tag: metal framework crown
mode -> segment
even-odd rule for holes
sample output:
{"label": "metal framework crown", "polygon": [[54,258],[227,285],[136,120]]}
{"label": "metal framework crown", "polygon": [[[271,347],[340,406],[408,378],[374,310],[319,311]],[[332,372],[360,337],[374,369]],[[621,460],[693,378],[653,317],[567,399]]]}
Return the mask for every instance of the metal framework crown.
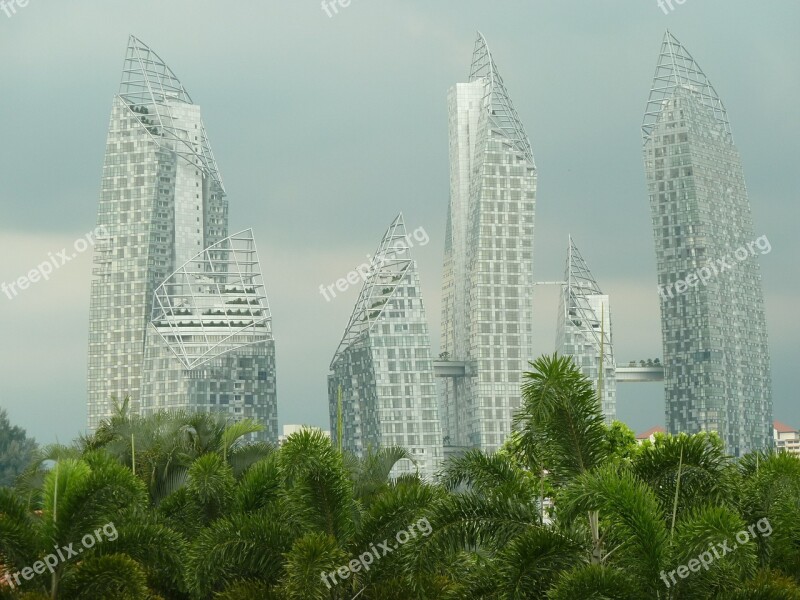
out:
{"label": "metal framework crown", "polygon": [[515,109],[492,56],[484,36],[479,31],[475,45],[469,79],[470,82],[482,80],[486,85],[485,106],[489,113],[489,118],[492,128],[502,131],[505,136],[517,151],[521,152],[531,164],[535,164],[531,145],[522,123]]}
{"label": "metal framework crown", "polygon": [[393,221],[384,235],[371,261],[367,275],[342,339],[331,362],[331,371],[344,350],[363,335],[369,332],[380,319],[412,265],[407,233],[401,212]]}
{"label": "metal framework crown", "polygon": [[723,126],[728,137],[732,142],[732,133],[726,109],[713,86],[700,67],[688,51],[668,29],[664,37],[643,121],[642,129],[644,141],[648,141],[666,103],[680,90],[690,91],[693,97],[713,113],[714,119]]}
{"label": "metal framework crown", "polygon": [[[196,166],[215,182],[224,193],[224,187],[202,120],[198,132],[188,131],[177,126],[172,107],[176,103],[193,104],[191,97],[177,77],[169,67],[154,51],[132,34],[129,39],[118,96],[122,99],[159,147],[164,147],[176,153],[187,162]],[[194,137],[197,132],[199,140],[195,141]]]}
{"label": "metal framework crown", "polygon": [[165,280],[155,291],[151,323],[164,341],[187,369],[192,369],[234,349],[272,339],[270,308],[262,280],[259,261],[252,230],[248,229],[226,238],[207,248],[188,261]]}

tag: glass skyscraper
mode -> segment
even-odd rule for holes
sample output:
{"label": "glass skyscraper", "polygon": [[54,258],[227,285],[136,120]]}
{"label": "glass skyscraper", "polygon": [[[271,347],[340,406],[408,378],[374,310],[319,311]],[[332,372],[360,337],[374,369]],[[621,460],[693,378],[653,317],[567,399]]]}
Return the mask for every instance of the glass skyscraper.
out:
{"label": "glass skyscraper", "polygon": [[700,67],[674,35],[665,33],[643,124],[644,156],[655,243],[660,294],[665,375],[666,423],[669,432],[718,431],[731,455],[771,446],[772,405],[769,351],[759,265],[755,255],[741,257],[740,248],[748,255],[755,241],[750,208],[740,156],[735,146],[725,106]]}
{"label": "glass skyscraper", "polygon": [[156,411],[182,408],[197,412],[225,412],[235,419],[249,418],[265,425],[265,430],[252,437],[266,441],[278,441],[275,369],[275,347],[271,329],[271,315],[259,267],[259,261],[251,230],[247,230],[225,239],[207,248],[184,265],[157,288],[151,323],[147,330],[140,412],[145,415]]}
{"label": "glass skyscraper", "polygon": [[513,414],[520,404],[520,377],[532,355],[533,307],[533,246],[536,182],[536,168],[529,139],[515,110],[484,37],[478,33],[468,82],[455,84],[448,93],[450,177],[450,197],[446,228],[442,300],[441,350],[445,359],[466,362],[467,377],[448,378],[443,384],[442,417],[444,436],[450,445],[496,450],[511,431]]}
{"label": "glass skyscraper", "polygon": [[[334,445],[341,439],[342,447],[360,456],[381,447],[402,446],[410,452],[422,476],[428,477],[434,474],[443,460],[442,440],[428,325],[415,261],[411,258],[409,241],[402,215],[398,215],[388,228],[371,262],[365,281],[342,339],[331,362],[328,383],[331,431]],[[393,475],[416,471],[415,467],[404,459],[393,470]]]}
{"label": "glass skyscraper", "polygon": [[609,297],[602,292],[570,235],[564,283],[560,299],[557,325],[556,350],[561,354],[570,356],[586,377],[594,383],[605,420],[609,425],[616,417],[616,365],[614,357]]}
{"label": "glass skyscraper", "polygon": [[[228,238],[228,201],[198,107],[166,63],[143,42],[130,36],[119,93],[114,97],[107,141],[98,216],[108,235],[96,243],[91,291],[88,381],[88,426],[92,430],[113,412],[112,399],[130,397],[132,412],[165,404],[175,408],[201,409],[180,392],[188,384],[177,379],[193,380],[192,386],[201,385],[205,371],[227,351],[229,360],[244,346],[242,357],[251,358],[252,331],[242,335],[248,340],[238,344],[236,335],[225,339],[226,346],[220,346],[220,336],[192,337],[204,333],[188,329],[196,311],[235,301],[255,302],[250,311],[268,313],[263,286],[257,286],[252,278],[260,271],[257,263],[235,264],[226,259],[237,255],[232,249],[252,242],[238,237]],[[146,392],[145,353],[150,352],[149,366],[165,369],[166,354],[155,360],[161,342],[175,350],[172,376],[151,379],[150,391],[161,394],[160,381],[168,395],[147,399]],[[248,368],[240,365],[214,377],[217,387],[231,387],[232,396]],[[274,385],[253,401],[275,411]],[[256,328],[266,346],[272,345],[269,318]],[[258,288],[252,293],[214,289],[214,284]],[[238,323],[248,323],[243,314],[238,321],[220,317],[232,334]],[[180,363],[186,355],[208,357],[211,362]],[[173,304],[153,307],[157,288],[161,299],[173,298]],[[272,415],[264,423],[272,435]],[[159,309],[190,312],[160,314]],[[163,334],[164,327],[172,327],[172,337]],[[274,369],[266,378],[274,384]],[[268,366],[268,357],[260,365]]]}

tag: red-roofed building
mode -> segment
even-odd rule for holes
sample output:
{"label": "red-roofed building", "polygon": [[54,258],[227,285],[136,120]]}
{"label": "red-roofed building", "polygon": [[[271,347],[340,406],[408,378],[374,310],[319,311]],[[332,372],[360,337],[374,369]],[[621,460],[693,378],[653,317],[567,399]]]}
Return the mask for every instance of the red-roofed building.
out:
{"label": "red-roofed building", "polygon": [[781,452],[787,452],[800,457],[800,432],[796,429],[776,420],[773,423],[773,434],[776,451]]}
{"label": "red-roofed building", "polygon": [[650,440],[652,443],[655,439],[655,433],[664,433],[666,432],[664,428],[660,426],[656,426],[636,436],[637,443],[642,444],[646,440]]}

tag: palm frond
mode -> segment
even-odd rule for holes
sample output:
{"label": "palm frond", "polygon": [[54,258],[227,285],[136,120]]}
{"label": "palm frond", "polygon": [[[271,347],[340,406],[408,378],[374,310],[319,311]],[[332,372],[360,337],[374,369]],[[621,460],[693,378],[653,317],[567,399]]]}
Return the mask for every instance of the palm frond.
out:
{"label": "palm frond", "polygon": [[577,477],[556,500],[559,518],[569,521],[577,519],[590,512],[597,511],[601,518],[602,539],[605,549],[603,559],[626,570],[630,574],[637,577],[643,587],[657,588],[658,575],[668,559],[668,537],[664,513],[653,491],[641,480],[627,469],[612,465],[608,465]]}
{"label": "palm frond", "polygon": [[241,478],[245,472],[255,464],[263,460],[275,452],[276,448],[271,444],[264,442],[255,442],[248,444],[234,446],[227,454],[228,464],[231,466],[234,476],[237,480]]}
{"label": "palm frond", "polygon": [[[721,447],[709,435],[701,433],[693,435],[663,436],[637,453],[632,461],[633,471],[654,490],[663,509],[671,513],[677,490],[678,517],[684,512],[706,502],[724,504],[735,498],[734,467]],[[678,489],[678,479],[680,465],[680,485]]]}
{"label": "palm frond", "polygon": [[603,416],[591,382],[581,373],[570,357],[555,355],[541,357],[531,364],[532,370],[523,374],[524,382],[522,386],[523,405],[515,417],[515,426],[520,431],[522,447],[536,450],[540,456],[531,456],[530,462],[541,464],[551,472],[551,478],[558,482],[564,482],[605,462],[609,453]]}
{"label": "palm frond", "polygon": [[273,515],[254,514],[250,515],[236,515],[216,521],[202,531],[190,550],[187,568],[187,580],[190,590],[200,597],[205,597],[214,592],[222,591],[235,582],[246,580],[258,581],[270,585],[276,585],[283,574],[283,555],[290,550],[292,539],[291,534],[280,520],[276,520]]}
{"label": "palm frond", "polygon": [[628,575],[621,569],[599,565],[584,565],[562,574],[555,585],[548,593],[547,598],[551,600],[628,600],[658,597],[645,594]]}
{"label": "palm frond", "polygon": [[131,558],[124,555],[113,554],[102,556],[84,558],[66,573],[61,583],[61,597],[76,600],[141,600],[149,597],[146,576],[141,566]]}
{"label": "palm frond", "polygon": [[288,506],[288,516],[299,526],[309,530],[321,531],[336,538],[340,544],[345,544],[352,536],[354,529],[354,505],[352,485],[344,466],[342,455],[332,447],[330,440],[320,432],[313,430],[304,430],[290,436],[279,452],[279,464],[284,490],[283,496]]}
{"label": "palm frond", "polygon": [[482,494],[492,495],[497,494],[515,497],[528,501],[536,497],[536,482],[532,474],[519,468],[510,456],[498,453],[488,454],[478,450],[471,450],[446,462],[438,480],[442,485],[451,490],[466,488]]}

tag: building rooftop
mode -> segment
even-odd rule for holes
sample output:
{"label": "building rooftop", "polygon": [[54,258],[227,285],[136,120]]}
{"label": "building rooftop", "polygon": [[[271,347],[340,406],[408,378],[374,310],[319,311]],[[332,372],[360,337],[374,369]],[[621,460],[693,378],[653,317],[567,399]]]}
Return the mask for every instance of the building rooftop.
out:
{"label": "building rooftop", "polygon": [[789,426],[779,421],[775,420],[773,423],[773,428],[779,433],[793,433],[797,431],[797,429]]}
{"label": "building rooftop", "polygon": [[666,430],[660,426],[656,426],[642,433],[637,435],[636,438],[640,440],[649,439],[653,435],[657,433],[666,433]]}

